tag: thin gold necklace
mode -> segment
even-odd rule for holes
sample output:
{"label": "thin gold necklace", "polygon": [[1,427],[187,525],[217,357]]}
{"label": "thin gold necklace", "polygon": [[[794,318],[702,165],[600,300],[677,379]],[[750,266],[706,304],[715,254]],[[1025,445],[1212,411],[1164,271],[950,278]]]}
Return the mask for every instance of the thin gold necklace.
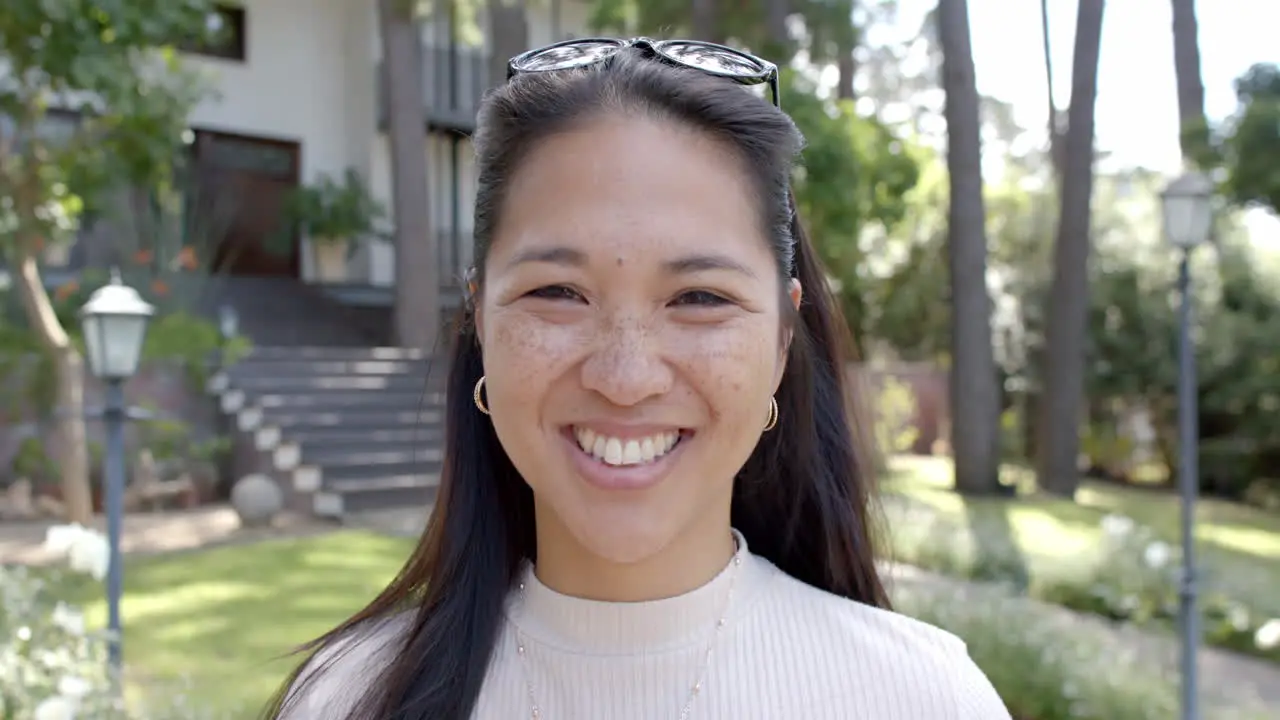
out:
{"label": "thin gold necklace", "polygon": [[[727,625],[728,615],[742,560],[735,538],[735,550],[727,594],[707,648],[696,680],[690,687],[687,698],[679,715],[679,720],[688,720],[694,703],[703,688],[710,665],[713,651],[716,646],[722,630]],[[513,625],[517,654],[522,667],[532,720],[543,720],[542,710],[538,702],[532,681],[532,675],[526,651],[526,644],[518,626]],[[522,580],[518,586],[519,598],[522,605],[525,598],[525,584]]]}

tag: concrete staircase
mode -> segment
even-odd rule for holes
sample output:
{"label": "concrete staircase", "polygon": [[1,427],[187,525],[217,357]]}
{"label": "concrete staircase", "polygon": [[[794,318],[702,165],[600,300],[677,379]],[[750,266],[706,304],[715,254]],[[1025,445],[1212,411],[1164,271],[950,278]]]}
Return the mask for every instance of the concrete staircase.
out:
{"label": "concrete staircase", "polygon": [[234,415],[237,428],[265,460],[259,470],[273,475],[284,489],[290,508],[329,517],[402,506],[423,506],[434,501],[442,460],[444,383],[429,381],[430,362],[419,352],[397,348],[319,347],[260,347],[215,380],[224,412]]}
{"label": "concrete staircase", "polygon": [[444,362],[433,363],[420,351],[378,346],[381,334],[362,317],[311,287],[280,279],[232,278],[215,302],[233,305],[239,314],[241,331],[254,343],[249,355],[210,379],[209,390],[231,422],[237,477],[256,472],[270,475],[282,486],[289,508],[329,518],[406,506],[421,507],[434,502],[442,459]]}

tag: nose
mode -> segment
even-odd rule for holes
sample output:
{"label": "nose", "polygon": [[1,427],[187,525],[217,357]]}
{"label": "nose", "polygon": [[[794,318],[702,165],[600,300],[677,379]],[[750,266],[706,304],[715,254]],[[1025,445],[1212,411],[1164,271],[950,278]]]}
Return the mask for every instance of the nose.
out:
{"label": "nose", "polygon": [[674,380],[673,372],[662,356],[655,332],[644,323],[633,320],[620,320],[611,323],[606,331],[602,333],[593,350],[582,365],[582,383],[585,388],[598,393],[616,406],[635,406],[648,399],[660,396],[670,391]]}

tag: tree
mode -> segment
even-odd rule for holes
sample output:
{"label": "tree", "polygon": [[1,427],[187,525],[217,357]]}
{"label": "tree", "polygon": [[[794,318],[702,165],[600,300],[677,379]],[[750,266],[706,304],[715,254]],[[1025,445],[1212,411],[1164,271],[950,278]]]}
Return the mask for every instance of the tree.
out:
{"label": "tree", "polygon": [[1280,152],[1280,64],[1259,64],[1252,67],[1235,82],[1239,105],[1235,114],[1220,131],[1217,150],[1218,160],[1227,171],[1226,192],[1233,201],[1241,205],[1258,205],[1280,213],[1280,166],[1274,160]]}
{"label": "tree", "polygon": [[1053,95],[1054,81],[1048,0],[1041,0],[1041,9],[1042,31],[1048,114],[1048,123],[1049,153],[1054,173],[1055,181],[1060,182],[1063,174],[1064,155],[1063,134],[1063,119]]}
{"label": "tree", "polygon": [[12,270],[14,286],[31,328],[54,363],[56,379],[55,451],[69,520],[86,524],[92,517],[83,398],[85,380],[82,356],[72,336],[58,319],[40,274],[39,259],[43,246],[74,232],[85,207],[109,212],[113,192],[133,186],[148,188],[167,182],[177,158],[187,118],[205,85],[184,69],[172,43],[206,39],[212,5],[204,0],[6,0],[0,19],[0,59],[6,67],[0,78],[0,244]]}
{"label": "tree", "polygon": [[509,59],[528,49],[528,26],[524,3],[507,0],[488,0],[488,15],[490,34],[490,53],[489,84],[494,87],[506,83],[507,65]]}
{"label": "tree", "polygon": [[1077,459],[1080,445],[1079,431],[1083,394],[1086,330],[1088,307],[1088,267],[1093,179],[1095,108],[1104,0],[1079,0],[1072,74],[1072,89],[1065,146],[1058,231],[1055,243],[1053,275],[1048,305],[1043,379],[1044,391],[1040,406],[1037,473],[1041,489],[1072,498],[1078,485]]}
{"label": "tree", "polygon": [[1173,24],[1172,25],[1182,154],[1188,161],[1202,153],[1208,139],[1208,127],[1204,113],[1205,91],[1201,76],[1201,66],[1198,42],[1198,25],[1194,0],[1172,0]]}
{"label": "tree", "polygon": [[391,163],[396,265],[394,313],[395,338],[398,345],[426,350],[433,348],[439,336],[441,316],[439,301],[440,278],[436,236],[431,221],[422,52],[420,30],[413,0],[378,0],[379,29],[383,52],[383,70],[386,81],[388,139]]}
{"label": "tree", "polygon": [[991,329],[991,302],[986,283],[987,254],[981,159],[980,109],[970,37],[967,0],[939,0],[936,20],[943,53],[943,83],[948,138],[947,161],[950,189],[947,249],[950,269],[952,358],[950,386],[953,416],[960,420],[952,423],[952,441],[955,460],[955,486],[960,492],[979,493],[998,491],[999,399]]}

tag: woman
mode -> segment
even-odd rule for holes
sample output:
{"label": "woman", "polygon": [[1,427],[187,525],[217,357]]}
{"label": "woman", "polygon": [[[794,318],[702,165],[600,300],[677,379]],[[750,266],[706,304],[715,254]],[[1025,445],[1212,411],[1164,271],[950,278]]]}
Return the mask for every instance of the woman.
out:
{"label": "woman", "polygon": [[[479,177],[475,211],[475,275],[449,373],[445,465],[437,507],[420,544],[397,578],[371,605],[310,646],[319,652],[293,678],[270,715],[304,720],[463,719],[628,720],[632,718],[978,720],[1009,716],[956,637],[893,613],[875,568],[867,514],[869,478],[854,451],[844,384],[844,323],[827,291],[822,268],[795,215],[788,181],[803,139],[778,107],[775,67],[729,48],[701,43],[587,40],[557,44],[512,59],[509,82],[485,98],[475,139]],[[773,105],[738,86],[769,83]]]}

